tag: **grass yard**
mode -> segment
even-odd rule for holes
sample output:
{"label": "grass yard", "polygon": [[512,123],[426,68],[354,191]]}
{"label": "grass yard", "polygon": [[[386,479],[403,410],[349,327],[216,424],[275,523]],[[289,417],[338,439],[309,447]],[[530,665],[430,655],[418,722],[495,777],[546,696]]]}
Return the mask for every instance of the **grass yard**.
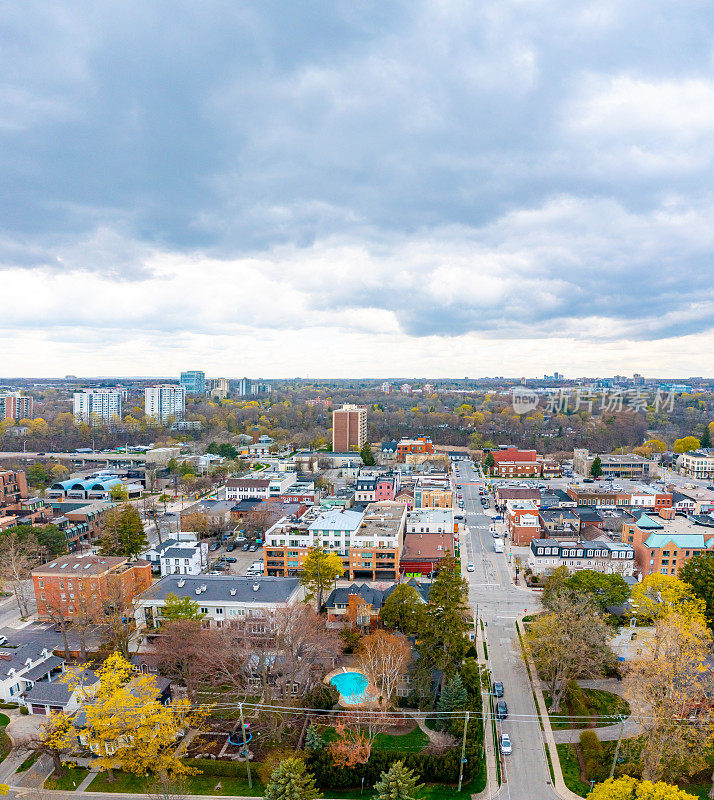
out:
{"label": "grass yard", "polygon": [[590,784],[582,782],[580,778],[580,768],[577,756],[573,745],[569,744],[556,744],[557,750],[565,784],[572,792],[584,798],[590,791]]}
{"label": "grass yard", "polygon": [[10,719],[7,715],[0,713],[0,761],[4,760],[5,758],[10,752],[12,748],[12,743],[5,731],[6,726],[10,723]]}
{"label": "grass yard", "polygon": [[25,772],[35,763],[38,758],[40,754],[36,752],[29,755],[16,770],[17,773]]}
{"label": "grass yard", "polygon": [[[264,793],[265,788],[261,782],[254,778],[252,788],[248,786],[247,778],[242,778],[201,774],[183,779],[187,794],[204,795],[223,795],[261,797]],[[105,773],[100,773],[89,786],[88,791],[116,793],[130,793],[145,794],[150,791],[156,779],[116,771],[114,782],[109,782]]]}
{"label": "grass yard", "polygon": [[561,709],[557,714],[553,714],[550,710],[552,700],[549,692],[544,690],[544,696],[550,719],[552,730],[578,729],[588,727],[599,728],[617,724],[619,715],[627,717],[630,713],[629,705],[625,699],[615,694],[603,690],[583,689],[583,692],[587,698],[588,704],[592,711],[593,726],[586,726],[581,718],[571,724],[566,707],[561,703]]}
{"label": "grass yard", "polygon": [[378,734],[374,742],[373,748],[376,750],[400,752],[419,752],[427,746],[429,741],[428,737],[417,724],[411,731],[403,734]]}
{"label": "grass yard", "polygon": [[82,782],[89,772],[87,768],[79,767],[72,768],[66,767],[64,776],[57,778],[51,777],[46,780],[44,788],[68,791],[73,791]]}

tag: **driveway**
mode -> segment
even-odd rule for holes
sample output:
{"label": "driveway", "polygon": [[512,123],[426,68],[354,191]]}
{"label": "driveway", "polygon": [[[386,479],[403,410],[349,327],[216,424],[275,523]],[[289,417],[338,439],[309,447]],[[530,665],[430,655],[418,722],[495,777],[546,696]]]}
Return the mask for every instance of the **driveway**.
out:
{"label": "driveway", "polygon": [[12,719],[6,728],[6,732],[12,741],[14,746],[18,746],[37,735],[42,724],[46,722],[48,718],[41,715],[18,715]]}

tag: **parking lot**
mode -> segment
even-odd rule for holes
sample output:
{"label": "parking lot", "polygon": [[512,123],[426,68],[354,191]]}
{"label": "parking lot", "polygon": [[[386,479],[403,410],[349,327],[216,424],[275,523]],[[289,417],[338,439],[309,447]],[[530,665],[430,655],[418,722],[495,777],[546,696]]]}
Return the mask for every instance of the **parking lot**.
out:
{"label": "parking lot", "polygon": [[263,553],[262,546],[253,552],[242,550],[243,543],[238,543],[236,549],[231,552],[227,552],[224,546],[217,550],[209,550],[208,556],[209,562],[208,572],[210,572],[214,563],[223,556],[236,559],[235,563],[227,563],[227,569],[221,574],[231,574],[244,576],[250,565],[256,561],[262,561]]}

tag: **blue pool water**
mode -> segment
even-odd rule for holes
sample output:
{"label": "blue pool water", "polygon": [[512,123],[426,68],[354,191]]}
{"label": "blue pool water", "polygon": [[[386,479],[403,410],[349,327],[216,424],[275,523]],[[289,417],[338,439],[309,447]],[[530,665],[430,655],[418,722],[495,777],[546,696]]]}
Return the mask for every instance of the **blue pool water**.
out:
{"label": "blue pool water", "polygon": [[364,674],[356,672],[345,672],[334,676],[330,679],[330,683],[334,685],[341,695],[345,703],[350,704],[359,704],[371,699],[366,692],[368,681]]}

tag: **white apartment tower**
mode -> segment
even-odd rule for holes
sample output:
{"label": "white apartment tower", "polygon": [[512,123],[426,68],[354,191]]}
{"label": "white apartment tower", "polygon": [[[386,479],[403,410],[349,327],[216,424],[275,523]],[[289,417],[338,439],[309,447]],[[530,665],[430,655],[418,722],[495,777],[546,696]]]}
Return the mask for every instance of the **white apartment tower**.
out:
{"label": "white apartment tower", "polygon": [[115,418],[121,418],[122,395],[120,391],[114,390],[93,389],[73,393],[73,404],[74,416],[77,421],[89,422],[93,419],[100,419],[108,423]]}
{"label": "white apartment tower", "polygon": [[145,388],[145,414],[162,422],[172,419],[178,420],[183,418],[185,410],[185,399],[186,391],[184,387],[171,384],[149,387]]}

